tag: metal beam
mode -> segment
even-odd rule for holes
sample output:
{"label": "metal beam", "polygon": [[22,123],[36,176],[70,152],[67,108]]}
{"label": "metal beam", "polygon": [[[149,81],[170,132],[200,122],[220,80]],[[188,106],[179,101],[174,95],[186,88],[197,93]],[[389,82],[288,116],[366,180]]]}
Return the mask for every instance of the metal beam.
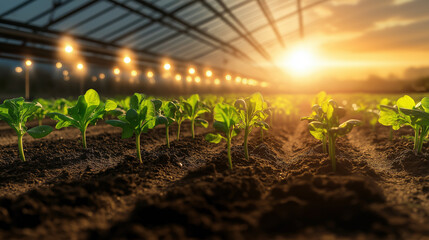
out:
{"label": "metal beam", "polygon": [[52,12],[58,8],[63,6],[67,5],[67,4],[72,2],[72,0],[68,0],[64,2],[60,2],[59,4],[55,5],[48,9],[40,13],[32,18],[25,23],[29,24],[32,23],[32,22],[37,20]]}
{"label": "metal beam", "polygon": [[68,28],[65,32],[70,32],[74,29],[98,17],[115,9],[115,5],[113,5],[99,12],[84,19],[80,21]]}
{"label": "metal beam", "polygon": [[[157,12],[161,14],[165,17],[167,17],[188,28],[209,39],[216,42],[222,46],[232,50],[232,54],[236,56],[240,56],[249,61],[253,63],[255,63],[255,61],[251,59],[248,55],[235,47],[216,37],[204,31],[200,30],[197,26],[193,25],[190,24],[180,18],[177,17],[164,11],[164,10],[157,7],[152,4],[146,2],[141,0],[134,0],[144,6]],[[159,21],[163,24],[166,25],[171,25],[163,21]],[[191,36],[190,32],[187,34]],[[176,28],[175,26],[172,27]],[[109,0],[112,1],[114,0]]]}
{"label": "metal beam", "polygon": [[301,0],[297,0],[297,6],[298,18],[300,34],[301,39],[305,38],[304,37],[304,33],[303,18],[303,13],[301,5]]}
{"label": "metal beam", "polygon": [[[326,2],[330,0],[321,0],[308,5],[305,5],[307,6],[301,8],[301,12],[302,11],[309,9],[318,5]],[[282,21],[291,17],[295,16],[298,12],[299,11],[294,11],[294,12],[287,14],[277,19],[276,18],[276,22]],[[199,58],[203,57],[219,49],[213,49],[209,51],[208,50],[205,54],[201,54],[196,56],[189,59],[187,60],[190,61],[194,61]],[[254,33],[270,26],[269,24],[265,24],[250,31],[250,33]],[[228,43],[231,43],[241,39],[241,37],[237,37],[233,39]]]}
{"label": "metal beam", "polygon": [[266,3],[265,0],[257,0],[258,4],[265,17],[270,25],[278,41],[283,48],[285,47],[285,45],[284,41],[281,36],[280,31],[279,31],[273,16]]}
{"label": "metal beam", "polygon": [[11,9],[0,15],[0,18],[2,18],[22,8],[34,1],[35,0],[28,0],[24,2]]}
{"label": "metal beam", "polygon": [[84,4],[79,7],[74,9],[63,15],[59,17],[54,20],[50,21],[49,23],[42,27],[46,29],[51,26],[75,14],[92,5],[98,2],[99,1],[93,0],[90,1]]}
{"label": "metal beam", "polygon": [[[189,32],[185,31],[180,31],[175,33],[174,33],[167,36],[163,38],[158,40],[154,43],[150,45],[145,47],[143,50],[147,50],[158,45],[178,37]],[[218,16],[214,15],[213,16],[206,18],[196,23],[197,26],[203,25],[216,19],[218,18],[216,17]],[[250,1],[244,1],[242,2],[237,4],[231,7],[230,10],[234,10],[244,6],[252,2]],[[224,11],[219,14],[225,14],[226,12]],[[214,48],[219,49],[219,47],[215,46],[214,47]]]}
{"label": "metal beam", "polygon": [[238,23],[244,31],[245,31],[246,35],[244,34],[233,24],[221,14],[209,4],[204,0],[202,0],[202,4],[217,16],[227,25],[235,32],[251,45],[256,51],[260,53],[260,55],[266,59],[266,60],[271,61],[271,56],[267,53],[263,47],[259,45],[259,44],[248,31],[244,25],[242,24],[240,20],[236,18],[234,14],[230,11],[229,10],[222,1],[217,0],[218,3],[234,21]]}

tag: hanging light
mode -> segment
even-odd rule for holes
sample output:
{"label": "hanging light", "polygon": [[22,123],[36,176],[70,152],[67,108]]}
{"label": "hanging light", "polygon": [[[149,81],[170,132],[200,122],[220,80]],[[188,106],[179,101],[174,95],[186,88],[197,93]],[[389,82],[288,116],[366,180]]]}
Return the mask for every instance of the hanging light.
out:
{"label": "hanging light", "polygon": [[116,67],[113,69],[113,73],[116,75],[119,75],[120,73],[120,69]]}
{"label": "hanging light", "polygon": [[189,74],[193,75],[193,73],[194,75],[196,71],[195,68],[191,67],[188,69]]}
{"label": "hanging light", "polygon": [[23,71],[22,67],[19,67],[19,66],[15,68],[15,72],[20,73]]}
{"label": "hanging light", "polygon": [[25,65],[28,67],[30,67],[32,65],[32,61],[28,59],[25,61]]}
{"label": "hanging light", "polygon": [[167,63],[165,63],[163,67],[164,69],[168,71],[169,70],[171,69],[171,64]]}
{"label": "hanging light", "polygon": [[146,74],[148,78],[152,78],[154,75],[155,74],[151,71],[148,71],[147,74]]}
{"label": "hanging light", "polygon": [[58,69],[62,68],[62,63],[61,62],[57,62],[56,65],[57,70]]}
{"label": "hanging light", "polygon": [[206,73],[206,77],[211,77],[213,74],[211,70],[207,70]]}

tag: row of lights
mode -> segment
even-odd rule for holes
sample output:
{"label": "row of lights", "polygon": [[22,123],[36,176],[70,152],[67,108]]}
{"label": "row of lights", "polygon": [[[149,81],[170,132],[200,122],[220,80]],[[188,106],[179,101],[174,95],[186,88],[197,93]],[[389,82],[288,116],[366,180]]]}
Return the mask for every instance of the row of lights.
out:
{"label": "row of lights", "polygon": [[[194,67],[189,67],[187,71],[189,75],[185,78],[187,82],[192,82],[193,79],[197,83],[201,83],[201,77],[197,76],[193,77],[197,72]],[[241,83],[245,85],[255,86],[259,85],[257,81],[253,79],[242,78],[238,75],[235,79],[236,84]],[[64,50],[67,54],[71,54],[74,50],[72,45],[67,44],[64,48]],[[123,59],[123,62],[128,65],[133,61],[130,56],[126,55]],[[170,71],[172,69],[172,65],[169,63],[164,63],[162,68],[166,71]],[[210,69],[205,71],[205,77],[209,78],[213,77],[213,73]],[[76,69],[80,71],[84,69],[83,63],[79,62],[76,65]],[[150,71],[146,71],[146,76],[151,79],[154,77],[154,72]],[[113,70],[114,75],[118,76],[121,72],[120,68],[116,67]],[[225,79],[227,82],[231,82],[233,78],[230,74],[225,75]],[[173,78],[177,81],[181,81],[183,77],[179,74],[176,74]],[[57,62],[55,66],[57,69],[61,69],[64,65],[60,62]],[[131,70],[131,76],[135,78],[138,74],[137,70]],[[25,62],[26,67],[30,67],[32,64],[31,60],[27,59]],[[220,79],[215,77],[214,82],[215,86],[220,84]],[[63,72],[64,77],[69,79],[68,72],[69,71],[65,70]],[[20,67],[16,67],[16,72],[19,73],[24,70]],[[99,78],[104,80],[105,76],[104,73],[100,73]],[[260,84],[263,87],[269,86],[265,81]],[[210,83],[209,79],[206,83]]]}

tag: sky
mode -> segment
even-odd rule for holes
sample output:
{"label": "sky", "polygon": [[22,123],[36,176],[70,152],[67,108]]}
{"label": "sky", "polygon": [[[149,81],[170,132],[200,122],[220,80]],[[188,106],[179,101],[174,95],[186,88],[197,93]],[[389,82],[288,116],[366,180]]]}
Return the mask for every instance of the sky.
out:
{"label": "sky", "polygon": [[309,46],[317,59],[315,64],[316,68],[308,77],[318,76],[322,78],[365,79],[369,75],[378,75],[383,77],[394,76],[401,78],[407,77],[403,74],[409,67],[420,68],[429,67],[429,0],[333,0],[325,4],[322,4],[307,11],[303,17],[306,24],[304,43]]}

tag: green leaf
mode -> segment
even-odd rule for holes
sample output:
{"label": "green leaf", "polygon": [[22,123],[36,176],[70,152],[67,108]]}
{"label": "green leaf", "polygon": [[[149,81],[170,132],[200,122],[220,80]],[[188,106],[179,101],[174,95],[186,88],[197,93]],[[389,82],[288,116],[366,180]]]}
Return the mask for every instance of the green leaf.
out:
{"label": "green leaf", "polygon": [[195,123],[199,124],[205,128],[209,127],[208,126],[208,121],[207,121],[203,119],[195,119]]}
{"label": "green leaf", "polygon": [[113,101],[111,100],[107,100],[105,104],[105,109],[103,110],[108,111],[112,111],[116,109],[117,108],[117,104]]}
{"label": "green leaf", "polygon": [[51,126],[41,125],[27,130],[27,133],[34,138],[41,138],[46,136],[53,131],[53,128]]}
{"label": "green leaf", "polygon": [[224,122],[215,121],[213,124],[213,127],[217,130],[222,132],[226,134],[228,134],[229,130],[229,129]]}
{"label": "green leaf", "polygon": [[329,132],[336,134],[340,136],[348,134],[355,126],[359,126],[361,125],[361,121],[359,120],[352,119],[343,123],[337,127],[334,127],[329,130]]}
{"label": "green leaf", "polygon": [[210,133],[205,136],[205,140],[212,143],[216,143],[216,144],[220,142],[223,138],[220,134],[214,134]]}
{"label": "green leaf", "polygon": [[91,106],[98,106],[100,103],[100,99],[98,94],[94,89],[90,89],[85,93],[84,98],[88,107]]}
{"label": "green leaf", "polygon": [[411,96],[406,95],[397,100],[396,104],[398,107],[399,108],[411,109],[416,105],[414,100],[410,97]]}

